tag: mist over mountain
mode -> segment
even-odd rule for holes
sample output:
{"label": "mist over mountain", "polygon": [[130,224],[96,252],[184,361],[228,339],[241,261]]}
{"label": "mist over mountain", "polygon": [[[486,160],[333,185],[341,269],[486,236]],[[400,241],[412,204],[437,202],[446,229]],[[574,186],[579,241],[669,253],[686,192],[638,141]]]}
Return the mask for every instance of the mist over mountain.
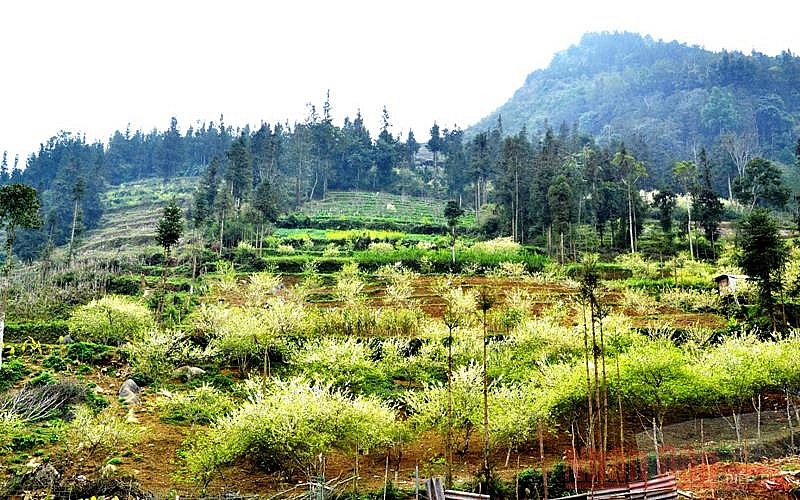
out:
{"label": "mist over mountain", "polygon": [[555,55],[547,68],[530,73],[525,82],[506,103],[467,131],[471,132],[493,128],[501,116],[504,134],[515,134],[524,127],[533,134],[549,126],[557,129],[564,126],[595,137],[599,144],[606,145],[621,141],[657,175],[666,172],[674,161],[693,158],[702,146],[711,150],[720,146],[720,139],[726,134],[748,137],[760,155],[788,164],[794,161],[794,144],[800,122],[800,59],[788,50],[775,57],[756,52],[746,55],[740,52],[713,52],[674,41],[664,42],[634,33],[605,32],[585,34],[579,43]]}

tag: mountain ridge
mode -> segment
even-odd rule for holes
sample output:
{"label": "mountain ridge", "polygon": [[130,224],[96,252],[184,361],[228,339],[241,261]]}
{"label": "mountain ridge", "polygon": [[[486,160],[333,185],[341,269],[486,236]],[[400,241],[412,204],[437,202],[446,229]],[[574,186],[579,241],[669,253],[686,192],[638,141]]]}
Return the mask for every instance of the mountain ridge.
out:
{"label": "mountain ridge", "polygon": [[529,133],[563,124],[596,137],[599,143],[609,144],[622,141],[639,157],[663,173],[675,161],[692,157],[700,147],[715,148],[723,134],[753,135],[762,155],[787,164],[792,163],[794,142],[800,120],[800,59],[787,51],[777,56],[768,56],[754,51],[749,56],[737,51],[715,52],[677,42],[654,41],[651,37],[628,32],[586,33],[579,43],[555,54],[548,67],[530,72],[523,85],[502,105],[467,130],[471,132],[490,129],[501,117],[504,133],[516,133],[525,128]]}

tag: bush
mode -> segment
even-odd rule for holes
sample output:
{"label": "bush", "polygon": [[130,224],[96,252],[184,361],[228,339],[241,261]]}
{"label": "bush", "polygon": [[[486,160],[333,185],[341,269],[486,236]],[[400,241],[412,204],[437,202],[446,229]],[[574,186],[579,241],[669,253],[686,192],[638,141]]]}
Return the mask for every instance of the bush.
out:
{"label": "bush", "polygon": [[69,329],[66,321],[60,321],[26,323],[20,323],[18,324],[10,323],[5,326],[5,342],[10,343],[19,343],[31,338],[43,343],[54,344],[58,342],[60,338],[68,334]]}
{"label": "bush", "polygon": [[234,407],[232,399],[212,386],[205,383],[187,393],[176,394],[160,398],[156,404],[161,420],[168,423],[181,424],[208,424],[214,422],[220,417],[230,412]]}
{"label": "bush", "polygon": [[23,422],[15,414],[8,412],[0,412],[0,454],[10,453],[13,449],[14,440],[21,434],[24,429]]}
{"label": "bush", "polygon": [[127,448],[137,443],[143,432],[143,428],[135,424],[129,423],[107,411],[103,411],[95,415],[88,408],[78,407],[75,413],[74,418],[70,423],[65,441],[67,449],[79,456],[86,458],[91,456],[97,451],[112,452]]}
{"label": "bush", "polygon": [[53,352],[42,362],[42,366],[57,372],[65,371],[69,365],[67,361],[57,352]]}
{"label": "bush", "polygon": [[101,364],[106,364],[110,359],[112,354],[108,346],[89,342],[77,342],[68,345],[66,351],[67,358],[84,363]]}
{"label": "bush", "polygon": [[140,295],[142,291],[142,277],[131,275],[120,275],[118,276],[111,276],[106,284],[106,292],[109,294],[114,294],[132,296]]}
{"label": "bush", "polygon": [[717,312],[721,311],[723,306],[722,299],[717,291],[687,290],[675,289],[665,291],[661,293],[661,301],[666,304],[686,312]]}
{"label": "bush", "polygon": [[222,466],[231,464],[241,459],[250,460],[267,471],[280,471],[289,474],[301,470],[307,470],[321,456],[334,449],[353,452],[394,444],[401,434],[394,411],[375,400],[362,398],[351,399],[342,392],[323,386],[310,385],[299,378],[286,382],[276,382],[265,389],[261,384],[254,384],[248,401],[233,413],[220,419],[208,429],[198,433],[188,440],[183,451],[187,472],[206,486],[215,471]]}
{"label": "bush", "polygon": [[203,360],[210,354],[194,347],[179,334],[175,332],[163,331],[154,329],[147,332],[139,339],[125,345],[122,350],[127,354],[132,370],[132,377],[138,383],[144,385],[165,380],[171,377],[175,367],[179,365]]}
{"label": "bush", "polygon": [[[533,499],[544,498],[544,484],[542,470],[529,468],[519,473],[517,477],[518,487],[518,498]],[[556,462],[547,474],[548,482],[548,498],[561,498],[567,491],[565,481],[566,476],[565,471],[566,465],[562,462]]]}
{"label": "bush", "polygon": [[0,391],[4,391],[10,387],[16,382],[23,379],[28,372],[28,369],[23,362],[18,359],[11,359],[5,361],[0,369]]}
{"label": "bush", "polygon": [[68,320],[69,329],[76,339],[110,345],[120,345],[127,340],[139,338],[148,329],[155,325],[150,311],[143,305],[138,302],[127,297],[114,295],[107,295],[75,310]]}

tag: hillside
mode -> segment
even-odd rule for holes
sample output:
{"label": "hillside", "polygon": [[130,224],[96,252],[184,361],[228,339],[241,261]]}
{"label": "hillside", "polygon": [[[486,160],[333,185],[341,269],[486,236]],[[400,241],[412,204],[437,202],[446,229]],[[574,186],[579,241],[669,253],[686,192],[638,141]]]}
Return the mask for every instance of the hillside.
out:
{"label": "hillside", "polygon": [[76,250],[78,255],[104,256],[111,258],[122,253],[139,250],[143,247],[155,245],[155,227],[164,207],[173,197],[184,209],[188,207],[193,193],[196,187],[197,179],[193,177],[178,177],[166,182],[160,179],[151,179],[123,184],[106,191],[100,199],[103,210],[98,226],[79,238]]}
{"label": "hillside", "polygon": [[[166,182],[160,179],[151,179],[121,184],[106,191],[100,199],[103,214],[96,228],[88,231],[78,239],[77,254],[113,258],[123,253],[139,253],[143,248],[155,246],[155,228],[165,204],[175,198],[187,215],[198,181],[197,177],[177,177]],[[444,203],[440,200],[380,193],[356,191],[331,191],[324,200],[313,200],[306,203],[287,219],[308,218],[304,222],[312,226],[343,227],[355,224],[359,227],[378,227],[415,228],[440,233],[446,225],[443,213]],[[471,226],[474,222],[473,216],[464,216],[461,222],[464,226]]]}
{"label": "hillside", "polygon": [[505,133],[515,133],[524,127],[531,131],[541,130],[547,124],[557,128],[563,124],[596,137],[601,144],[621,139],[636,155],[662,172],[676,160],[693,157],[693,148],[699,145],[710,149],[719,144],[721,135],[728,133],[752,137],[762,155],[789,164],[794,163],[794,146],[800,120],[800,59],[788,52],[772,57],[757,52],[747,55],[737,52],[713,52],[674,41],[668,43],[631,33],[586,33],[579,43],[555,55],[548,68],[530,73],[525,82],[506,103],[472,127],[472,132],[494,127],[500,114]]}

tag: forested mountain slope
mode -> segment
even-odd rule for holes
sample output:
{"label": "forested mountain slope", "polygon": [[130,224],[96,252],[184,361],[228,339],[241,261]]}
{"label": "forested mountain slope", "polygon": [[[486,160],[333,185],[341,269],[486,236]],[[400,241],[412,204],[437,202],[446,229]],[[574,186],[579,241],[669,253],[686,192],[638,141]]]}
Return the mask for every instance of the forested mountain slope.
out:
{"label": "forested mountain slope", "polygon": [[577,127],[580,132],[595,136],[601,145],[621,140],[638,157],[663,173],[675,160],[691,158],[700,147],[713,148],[731,134],[747,138],[761,155],[789,164],[794,162],[794,142],[800,122],[800,59],[789,52],[773,57],[756,52],[746,55],[739,52],[713,52],[674,41],[667,43],[631,33],[596,33],[584,35],[579,44],[555,55],[547,69],[534,71],[508,101],[468,131],[488,130],[494,125],[500,115],[505,133],[515,133],[524,127],[532,133],[548,126]]}

